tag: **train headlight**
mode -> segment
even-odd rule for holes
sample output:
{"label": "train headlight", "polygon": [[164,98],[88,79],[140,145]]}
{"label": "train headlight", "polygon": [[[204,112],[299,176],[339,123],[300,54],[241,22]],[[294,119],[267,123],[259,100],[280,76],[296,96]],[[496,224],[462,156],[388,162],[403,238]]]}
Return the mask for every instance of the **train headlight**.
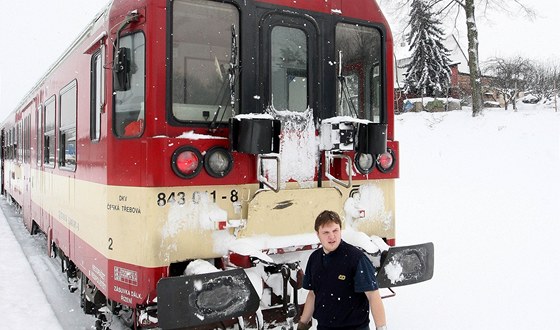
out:
{"label": "train headlight", "polygon": [[386,152],[382,154],[378,155],[376,163],[377,167],[381,172],[386,173],[392,170],[395,164],[395,159],[393,151],[389,148],[387,148],[387,152]]}
{"label": "train headlight", "polygon": [[229,151],[224,148],[220,147],[215,147],[207,150],[204,160],[204,166],[209,175],[216,178],[220,178],[226,176],[231,170],[233,166],[233,158]]}
{"label": "train headlight", "polygon": [[194,177],[201,171],[203,160],[202,162],[203,157],[199,151],[193,147],[188,146],[184,146],[179,148],[173,153],[172,160],[172,168],[176,175],[180,177],[185,179],[189,179]]}
{"label": "train headlight", "polygon": [[373,169],[375,164],[374,159],[374,158],[371,154],[361,153],[356,153],[355,158],[355,162],[357,170],[362,174],[369,174]]}

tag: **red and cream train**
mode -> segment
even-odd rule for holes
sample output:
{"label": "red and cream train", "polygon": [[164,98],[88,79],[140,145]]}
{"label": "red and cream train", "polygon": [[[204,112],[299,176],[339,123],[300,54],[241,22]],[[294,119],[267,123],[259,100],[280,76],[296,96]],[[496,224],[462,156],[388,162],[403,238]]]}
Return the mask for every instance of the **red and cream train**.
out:
{"label": "red and cream train", "polygon": [[[328,208],[345,216],[344,239],[369,237],[363,248],[378,258],[383,249],[376,238],[395,246],[394,188],[399,172],[399,146],[394,136],[392,34],[375,0],[114,0],[100,13],[1,125],[2,191],[21,207],[24,223],[31,232],[45,232],[52,254],[61,258],[72,289],[79,289],[85,313],[99,314],[104,305],[115,314],[128,312],[133,328],[157,326],[165,329],[197,327],[277,307],[289,322],[303,300],[298,289],[307,252],[319,245],[312,226],[317,213]],[[383,286],[399,286],[431,278],[433,249],[429,244],[396,251],[378,275]]]}

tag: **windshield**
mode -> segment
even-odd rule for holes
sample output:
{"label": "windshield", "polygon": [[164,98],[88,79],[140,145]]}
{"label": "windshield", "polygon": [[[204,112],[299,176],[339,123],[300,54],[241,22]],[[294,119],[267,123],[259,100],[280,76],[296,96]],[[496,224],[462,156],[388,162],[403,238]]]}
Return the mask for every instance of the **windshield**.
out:
{"label": "windshield", "polygon": [[214,2],[191,0],[177,0],[173,2],[172,65],[171,75],[172,95],[172,111],[174,118],[180,121],[210,122],[227,122],[230,117],[236,113],[237,102],[232,103],[238,93],[237,47],[238,43],[239,23],[238,11],[234,5]]}
{"label": "windshield", "polygon": [[382,57],[381,35],[378,29],[354,24],[338,23],[336,29],[336,52],[338,81],[337,86],[337,116],[349,116],[362,119],[366,119],[377,123],[381,122],[381,105],[382,79],[380,70]]}

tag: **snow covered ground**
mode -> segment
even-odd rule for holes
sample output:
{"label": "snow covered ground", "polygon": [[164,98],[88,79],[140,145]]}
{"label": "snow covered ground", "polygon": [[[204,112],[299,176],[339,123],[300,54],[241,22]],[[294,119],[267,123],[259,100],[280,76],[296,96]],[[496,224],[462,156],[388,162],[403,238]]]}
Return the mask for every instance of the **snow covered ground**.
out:
{"label": "snow covered ground", "polygon": [[[397,244],[404,245],[433,241],[436,249],[435,274],[431,281],[408,287],[396,288],[397,297],[385,299],[389,330],[454,329],[556,329],[560,320],[556,309],[560,295],[560,265],[556,259],[560,251],[557,238],[560,232],[560,113],[542,105],[520,104],[518,112],[490,109],[484,111],[483,115],[475,118],[467,110],[442,113],[408,113],[396,117],[396,134],[400,144],[401,177],[397,185]],[[2,312],[2,323],[12,329],[63,329],[53,312],[56,307],[48,302],[29,264],[5,220],[0,217],[0,308]]]}
{"label": "snow covered ground", "polygon": [[390,329],[557,329],[560,322],[557,309],[560,292],[560,265],[558,261],[560,226],[560,113],[541,105],[536,106],[519,103],[520,111],[497,109],[485,110],[483,115],[475,118],[467,110],[447,113],[410,113],[396,117],[396,134],[401,143],[401,176],[397,185],[397,244],[405,245],[417,242],[433,241],[436,249],[434,277],[431,281],[400,289],[395,298],[385,300]]}
{"label": "snow covered ground", "polygon": [[41,288],[28,260],[25,256],[3,214],[0,212],[0,309],[2,312],[2,324],[13,329],[40,329],[49,330],[62,329]]}

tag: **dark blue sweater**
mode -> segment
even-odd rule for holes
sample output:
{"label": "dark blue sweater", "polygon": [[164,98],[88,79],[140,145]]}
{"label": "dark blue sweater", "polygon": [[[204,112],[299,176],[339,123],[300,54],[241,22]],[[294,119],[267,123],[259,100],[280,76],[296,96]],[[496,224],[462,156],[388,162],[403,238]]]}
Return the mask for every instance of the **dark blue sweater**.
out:
{"label": "dark blue sweater", "polygon": [[[369,323],[369,303],[365,293],[355,291],[372,291],[377,289],[373,272],[366,276],[374,281],[365,286],[360,283],[355,283],[357,270],[359,271],[358,278],[363,277],[362,268],[358,265],[365,259],[369,262],[363,253],[353,246],[343,241],[335,251],[325,254],[322,248],[314,251],[309,258],[304,279],[304,288],[315,292],[315,305],[313,317],[318,321],[318,330],[349,330],[364,327]],[[373,267],[368,269],[373,271]]]}

